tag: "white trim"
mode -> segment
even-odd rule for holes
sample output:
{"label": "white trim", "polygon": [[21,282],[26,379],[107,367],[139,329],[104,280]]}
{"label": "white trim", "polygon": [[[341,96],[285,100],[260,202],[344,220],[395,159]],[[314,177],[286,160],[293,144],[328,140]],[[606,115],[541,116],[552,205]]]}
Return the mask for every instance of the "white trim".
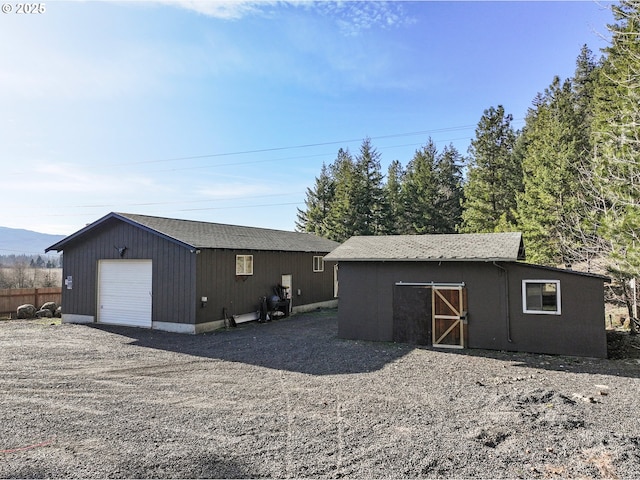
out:
{"label": "white trim", "polygon": [[85,324],[95,323],[95,317],[90,315],[82,315],[78,314],[62,313],[62,323]]}
{"label": "white trim", "polygon": [[[524,314],[549,315],[561,315],[562,304],[561,299],[561,289],[560,280],[528,279],[522,279],[522,309]],[[528,309],[527,301],[526,286],[528,284],[556,284],[556,309],[552,311],[550,310],[532,310]]]}
{"label": "white trim", "polygon": [[335,300],[331,300],[302,305],[294,306],[292,313],[304,313],[313,311],[318,309],[325,308],[329,309],[333,308],[337,308],[338,304],[338,299],[333,299]]}
{"label": "white trim", "polygon": [[[313,272],[324,272],[324,260],[323,256],[313,256]],[[316,261],[318,261],[318,265],[316,265]]]}
{"label": "white trim", "polygon": [[149,259],[98,259],[97,310],[97,322],[103,324],[119,325],[146,328],[152,328],[152,317],[153,261]]}
{"label": "white trim", "polygon": [[458,289],[460,287],[465,287],[465,282],[455,283],[448,283],[426,282],[404,282],[400,281],[395,283],[396,286],[419,286],[432,287],[436,287],[443,290],[447,289],[454,290]]}
{"label": "white trim", "polygon": [[256,312],[253,312],[242,314],[233,315],[232,317],[236,324],[241,323],[257,320],[261,317],[260,316],[259,311],[254,311]]}
{"label": "white trim", "polygon": [[[254,270],[253,265],[253,255],[245,254],[237,254],[236,257],[236,276],[246,276],[253,275]],[[239,263],[238,263],[241,258],[242,260],[242,268],[239,268]]]}
{"label": "white trim", "polygon": [[172,322],[160,322],[154,321],[152,325],[152,329],[183,334],[198,334],[207,332],[222,328],[225,326],[225,320],[219,320],[198,324],[187,324]]}

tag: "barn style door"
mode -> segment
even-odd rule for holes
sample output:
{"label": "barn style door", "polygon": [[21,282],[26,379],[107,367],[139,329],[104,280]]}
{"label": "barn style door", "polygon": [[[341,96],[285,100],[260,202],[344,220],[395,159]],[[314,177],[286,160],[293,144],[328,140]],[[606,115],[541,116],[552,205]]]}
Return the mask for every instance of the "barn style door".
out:
{"label": "barn style door", "polygon": [[432,288],[432,340],[433,346],[452,348],[464,348],[466,344],[466,316],[467,312],[466,299],[466,290],[464,286],[440,286],[434,285]]}
{"label": "barn style door", "polygon": [[394,342],[407,343],[421,345],[430,345],[432,341],[431,320],[432,309],[431,302],[432,297],[430,285],[426,284],[421,285],[417,284],[397,284],[394,286],[393,305],[393,327],[392,338]]}

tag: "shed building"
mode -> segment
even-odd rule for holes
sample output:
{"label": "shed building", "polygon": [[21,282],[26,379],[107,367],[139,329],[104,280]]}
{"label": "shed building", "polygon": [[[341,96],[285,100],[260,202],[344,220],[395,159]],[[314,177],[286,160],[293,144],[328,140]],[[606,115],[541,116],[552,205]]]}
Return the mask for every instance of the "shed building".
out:
{"label": "shed building", "polygon": [[262,298],[273,296],[276,288],[288,298],[290,310],[294,312],[335,305],[334,262],[325,262],[322,258],[339,244],[310,234],[122,213],[111,213],[46,249],[63,252],[63,321],[71,323],[100,323],[126,325],[187,333],[198,333],[221,327],[231,318],[241,321],[258,319]]}
{"label": "shed building", "polygon": [[603,276],[524,263],[525,253],[521,233],[496,233],[490,234],[414,235],[400,236],[352,237],[325,257],[325,261],[338,262],[339,299],[338,314],[338,336],[349,339],[403,342],[449,348],[473,348],[596,357],[607,357],[604,315],[604,282],[610,280]]}

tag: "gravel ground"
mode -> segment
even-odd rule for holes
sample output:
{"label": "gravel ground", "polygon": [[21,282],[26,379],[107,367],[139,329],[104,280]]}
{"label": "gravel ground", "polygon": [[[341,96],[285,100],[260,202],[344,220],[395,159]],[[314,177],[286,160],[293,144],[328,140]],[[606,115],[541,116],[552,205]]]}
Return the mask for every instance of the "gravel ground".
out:
{"label": "gravel ground", "polygon": [[0,478],[256,478],[424,477],[541,478],[640,478],[640,359],[627,357],[608,360],[474,350],[446,351],[388,343],[338,340],[335,311],[321,311],[264,324],[245,324],[235,329],[196,336],[126,328],[52,324],[44,321],[0,321]]}

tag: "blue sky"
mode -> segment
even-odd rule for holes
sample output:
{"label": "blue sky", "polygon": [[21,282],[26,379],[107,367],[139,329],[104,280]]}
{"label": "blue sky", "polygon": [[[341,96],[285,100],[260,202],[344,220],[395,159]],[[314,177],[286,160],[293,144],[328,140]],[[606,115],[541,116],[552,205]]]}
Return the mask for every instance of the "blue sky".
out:
{"label": "blue sky", "polygon": [[312,186],[323,162],[332,163],[340,147],[356,152],[366,136],[381,153],[383,169],[395,158],[405,165],[430,136],[440,150],[451,143],[464,155],[485,108],[501,105],[515,117],[514,126],[519,129],[534,97],[551,83],[553,76],[572,77],[581,46],[586,43],[597,56],[606,44],[606,24],[613,21],[605,2],[310,2],[170,0],[146,1],[49,1],[43,2],[45,13],[23,14],[0,12],[0,170],[3,180],[0,225],[58,234],[70,234],[111,211],[136,213],[289,230],[294,230],[297,207],[303,207],[306,188]]}

